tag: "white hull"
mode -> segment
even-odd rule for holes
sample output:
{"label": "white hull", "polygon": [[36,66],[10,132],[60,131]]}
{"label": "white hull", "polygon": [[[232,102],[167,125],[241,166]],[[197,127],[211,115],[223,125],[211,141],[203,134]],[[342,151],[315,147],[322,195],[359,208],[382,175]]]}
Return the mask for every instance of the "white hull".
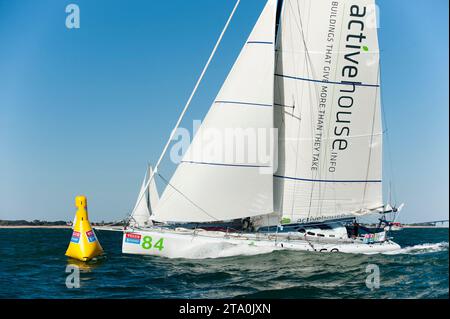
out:
{"label": "white hull", "polygon": [[361,254],[374,254],[390,252],[402,248],[397,244],[391,241],[368,244],[358,240],[319,240],[291,234],[259,234],[235,233],[227,234],[223,232],[196,231],[184,229],[173,230],[157,228],[142,230],[124,230],[122,252],[126,254],[148,255],[172,258],[200,259],[228,257],[242,255],[254,255],[268,253],[278,250],[283,250],[321,252],[335,252]]}

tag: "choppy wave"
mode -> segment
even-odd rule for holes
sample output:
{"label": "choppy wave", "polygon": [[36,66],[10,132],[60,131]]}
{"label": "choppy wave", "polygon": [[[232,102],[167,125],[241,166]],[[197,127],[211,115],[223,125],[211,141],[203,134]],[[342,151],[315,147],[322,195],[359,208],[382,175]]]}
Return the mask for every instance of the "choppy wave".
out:
{"label": "choppy wave", "polygon": [[409,254],[422,254],[433,253],[443,251],[448,251],[449,243],[447,242],[441,242],[439,243],[427,243],[410,246],[405,247],[398,250],[384,253],[384,254],[388,255]]}
{"label": "choppy wave", "polygon": [[[71,230],[0,230],[0,241],[9,244],[0,246],[0,270],[0,298],[191,298],[361,298],[448,298],[449,288],[448,245],[448,229],[408,229],[393,233],[394,241],[404,248],[387,255],[365,255],[327,254],[285,251],[262,251],[257,247],[243,247],[209,245],[196,248],[196,255],[201,260],[170,259],[147,256],[125,255],[121,253],[121,233],[97,232],[98,237],[108,257],[91,263],[79,265],[81,289],[66,289],[66,268],[70,262],[64,254],[71,235]],[[381,289],[370,290],[366,285],[368,265],[378,265],[381,273]],[[194,252],[185,252],[191,257]]]}

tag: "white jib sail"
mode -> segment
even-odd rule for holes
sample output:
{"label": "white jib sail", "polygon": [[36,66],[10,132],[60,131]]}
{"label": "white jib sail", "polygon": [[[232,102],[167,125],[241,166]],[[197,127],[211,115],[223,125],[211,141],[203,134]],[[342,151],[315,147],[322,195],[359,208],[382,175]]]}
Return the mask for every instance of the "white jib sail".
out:
{"label": "white jib sail", "polygon": [[273,137],[273,133],[274,55],[276,0],[269,0],[222,88],[170,182],[163,194],[153,217],[157,221],[180,222],[208,222],[229,220],[273,213]]}
{"label": "white jib sail", "polygon": [[279,169],[275,176],[275,209],[294,222],[309,222],[365,214],[370,210],[382,206],[382,125],[380,111],[379,50],[377,32],[376,8],[373,0],[285,0],[281,17],[280,40],[277,45],[275,84],[276,125],[279,129]]}
{"label": "white jib sail", "polygon": [[[151,180],[149,185],[148,192],[148,202],[147,200],[150,215],[152,215],[156,208],[159,203],[159,194],[157,189],[155,180],[156,176],[153,176],[155,177]],[[153,171],[151,166],[149,166],[148,175],[150,177],[154,175]]]}
{"label": "white jib sail", "polygon": [[156,207],[159,201],[159,197],[154,178],[150,183],[149,187],[145,188],[149,177],[153,175],[151,166],[149,167],[144,178],[139,194],[138,199],[135,205],[134,212],[131,217],[131,223],[135,225],[142,226],[147,225],[150,220],[154,207]]}

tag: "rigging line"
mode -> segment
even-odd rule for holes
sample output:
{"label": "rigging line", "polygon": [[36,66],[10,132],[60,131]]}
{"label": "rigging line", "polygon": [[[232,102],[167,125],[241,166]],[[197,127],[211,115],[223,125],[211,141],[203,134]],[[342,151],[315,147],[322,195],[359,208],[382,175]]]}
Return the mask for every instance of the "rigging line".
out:
{"label": "rigging line", "polygon": [[[305,63],[307,74],[311,74],[313,78],[317,78],[315,74],[314,65],[311,58],[310,52],[307,45],[307,40],[305,36],[304,29],[301,12],[299,6],[297,6],[297,9],[299,17],[299,21],[300,25],[296,24],[302,36],[302,39],[305,50]],[[308,213],[308,219],[311,215],[312,205],[314,191],[317,185],[314,182],[311,187],[309,202]],[[310,110],[311,130],[311,136],[314,136],[314,117],[313,106],[311,105],[309,106]],[[311,90],[310,94],[310,103],[311,101],[311,95],[315,94],[318,101],[319,99],[319,93],[318,89],[315,84],[312,89],[308,85],[307,89]],[[311,1],[309,4],[307,19],[307,26],[311,25],[310,24],[311,12]],[[316,179],[320,172],[316,171],[315,173],[312,173],[312,179]],[[322,185],[319,184],[319,203]],[[314,147],[312,143],[311,148],[311,155],[314,151]],[[317,216],[320,212],[320,209],[316,214]],[[299,146],[300,141],[298,141]]]}
{"label": "rigging line", "polygon": [[[284,110],[283,109],[283,113],[288,115],[293,118],[299,120],[297,121],[301,122],[301,118]],[[287,141],[291,141],[293,140],[298,141],[303,140],[299,138],[295,139],[286,139],[288,138],[284,139]]]}
{"label": "rigging line", "polygon": [[[290,37],[291,43],[296,43],[293,38],[294,33],[293,28],[296,26],[299,30],[302,36],[304,46],[306,47],[305,39],[302,26],[298,25],[298,23],[295,17],[295,11],[293,7],[292,2],[289,2],[290,8],[291,13],[294,18],[292,19],[296,24],[290,23]],[[297,93],[297,96],[293,96],[294,104],[297,105],[297,100],[299,100],[300,106],[299,110],[300,118],[302,113],[303,105],[301,97],[303,96],[303,90],[305,86],[301,85],[301,93],[300,95],[299,84],[295,83],[295,93]],[[296,155],[297,153],[295,164],[295,169],[294,173],[297,175],[298,167],[298,162],[299,158],[298,154],[299,148],[299,138],[301,125],[301,121],[298,126],[297,139],[297,145],[295,151]],[[296,192],[297,186],[294,182],[293,190],[291,198],[291,208],[290,206],[291,214],[291,218],[294,219],[294,212]],[[294,70],[295,72],[297,69],[295,55],[295,51],[291,51]],[[301,19],[301,14],[298,7],[299,4],[297,3],[297,10]],[[304,65],[307,63],[306,57],[303,61]],[[292,110],[292,115],[294,115],[295,109]]]}
{"label": "rigging line", "polygon": [[[158,160],[152,175],[146,184],[145,188],[148,188],[155,175],[158,171],[158,169],[170,145],[175,134],[177,129],[181,123],[188,109],[197,90],[200,85],[207,70],[221,42],[223,37],[226,32],[237,9],[239,5],[241,0],[237,0],[237,1],[222,31],[202,72],[180,116],[175,126],[175,127],[171,133],[169,138]],[[142,200],[143,194],[138,198],[138,203]]]}
{"label": "rigging line", "polygon": [[[302,37],[302,41],[305,48],[304,55],[304,59],[303,64],[306,69],[308,68],[308,50],[306,44],[305,35],[303,27],[301,17],[302,19],[301,13],[299,7],[299,3],[297,3],[297,10],[299,18],[300,26],[297,20],[293,19]],[[297,176],[298,168],[298,164],[300,156],[298,156],[299,152],[300,144],[300,135],[302,124],[301,119],[298,124],[296,152],[297,156],[296,155],[295,168],[295,176]],[[301,93],[297,85],[295,86],[296,90],[296,93],[300,93],[297,97],[300,102],[300,110],[299,108],[300,120],[302,117],[302,112],[304,105],[303,101],[304,89],[305,85],[299,84],[301,88]],[[295,200],[297,188],[297,183],[294,183],[292,195],[291,218],[294,219]],[[293,51],[292,56],[293,54],[294,74],[297,70],[295,60],[295,54]],[[291,42],[295,43],[292,38],[292,36],[294,33],[291,28]],[[291,9],[294,14],[294,9],[291,3]],[[296,103],[296,99],[294,102]]]}
{"label": "rigging line", "polygon": [[[331,106],[330,115],[328,119],[328,126],[327,137],[331,136],[332,125],[331,124],[333,116],[331,115],[333,110],[333,106],[335,105],[336,94],[336,90],[337,90],[336,86],[332,86]],[[342,52],[341,50],[344,25],[344,16],[342,18],[339,30],[339,35],[338,48],[337,52]],[[324,157],[327,158],[329,157],[329,149],[330,140],[327,140],[326,144]],[[332,188],[335,204],[335,213],[337,208],[337,192],[336,188]],[[339,67],[337,65],[335,69],[334,79],[337,79],[338,71]],[[346,3],[343,3],[343,7],[341,12],[345,12],[346,8]],[[323,201],[320,205],[320,210],[324,209],[323,208]],[[325,160],[322,166],[322,169],[325,170]],[[335,174],[331,173],[332,177],[334,178]],[[339,62],[339,58],[337,58],[337,63]],[[326,187],[325,190],[326,192]]]}
{"label": "rigging line", "polygon": [[[307,73],[305,74],[311,75],[311,78],[318,78],[315,71],[314,64],[311,57],[311,50],[308,49],[307,43],[307,39],[305,39],[303,32],[303,22],[299,11],[300,22],[302,29],[302,38],[304,43],[306,56],[307,66]],[[318,102],[320,99],[319,87],[316,85],[311,86],[307,86],[310,91],[310,103],[311,101],[310,109],[311,131],[311,137],[315,136],[314,121],[314,110],[317,105],[313,105],[311,97],[315,95]],[[313,196],[314,192],[317,186],[317,183],[312,183],[309,201],[308,214],[308,219],[311,215]],[[311,9],[312,3],[310,0],[309,5],[307,19],[307,25],[310,26],[311,13]],[[311,172],[311,176],[313,179],[318,177],[320,174],[318,170],[315,172]],[[321,192],[322,187],[327,187],[318,183],[319,195],[319,203],[322,190]],[[314,151],[314,146],[312,142],[311,147],[311,155]],[[316,211],[316,216],[320,215],[321,210]],[[323,143],[321,143],[320,149],[324,148],[323,147]],[[310,35],[308,32],[308,40]]]}
{"label": "rigging line", "polygon": [[281,104],[277,103],[276,104],[275,102],[274,107],[287,108],[294,109],[295,107],[295,105],[291,106]]}
{"label": "rigging line", "polygon": [[[129,216],[132,217],[132,216],[135,212],[137,208],[141,202],[142,199],[137,201],[132,211]],[[147,192],[147,188],[149,191],[149,187],[147,187],[143,189],[140,189],[139,197],[145,195]],[[149,168],[148,166],[144,177],[144,184],[148,177],[149,178]]]}
{"label": "rigging line", "polygon": [[167,186],[171,187],[173,189],[187,200],[187,201],[200,210],[205,214],[210,217],[216,221],[221,221],[210,214],[205,210],[186,196],[185,194],[178,189],[168,181],[160,174],[158,172],[158,176],[165,182]]}
{"label": "rigging line", "polygon": [[304,237],[305,240],[310,246],[314,251],[317,251],[313,244],[307,239],[307,234],[305,234]]}
{"label": "rigging line", "polygon": [[[369,155],[366,173],[366,180],[368,180],[370,170],[370,166],[372,161],[372,155],[374,136],[375,127],[375,123],[377,111],[377,105],[380,101],[379,100],[379,90],[377,87],[375,95],[374,108],[372,119],[371,137],[370,141],[369,150]],[[365,208],[363,207],[367,192],[368,183],[366,183],[364,187],[364,191],[361,206],[362,210],[363,209]],[[380,66],[378,63],[378,69],[377,73],[378,78],[378,82],[380,82]]]}
{"label": "rigging line", "polygon": [[[390,175],[392,176],[390,179],[391,183],[390,184],[390,192],[392,192],[394,204],[395,207],[397,203],[396,188],[395,189],[396,181],[395,172],[393,168],[392,152],[392,148],[390,140],[390,131],[388,125],[385,107],[384,106],[384,97],[383,90],[380,90],[380,95],[381,109],[383,120],[384,125],[385,127],[384,134],[386,138],[387,150],[389,165]],[[380,78],[381,80],[382,73],[381,60],[380,58],[379,67]]]}
{"label": "rigging line", "polygon": [[[302,42],[303,40],[305,58],[304,60],[306,65],[307,73],[312,73],[312,78],[316,78],[314,70],[314,66],[308,48],[305,37],[303,24],[302,17],[299,6],[297,4],[297,10],[299,18],[299,23],[295,20],[298,29],[302,36]],[[311,187],[310,203],[308,211],[308,217],[310,216],[311,212],[312,201],[312,197],[315,187],[313,183],[312,189]],[[310,19],[311,15],[311,2],[309,2],[309,5],[307,19],[307,25],[309,26]],[[315,91],[317,99],[319,95],[317,86],[312,87]],[[313,122],[313,112],[310,112],[311,122]],[[311,131],[312,137],[314,134],[313,127],[311,127]],[[294,194],[295,192],[296,185],[294,185]],[[320,191],[321,185],[319,185],[319,193]],[[297,146],[298,146],[300,141],[299,140]],[[310,104],[310,110],[312,107]],[[317,177],[318,172],[316,172]],[[312,94],[314,93],[309,92]],[[303,85],[302,88],[303,90]],[[300,133],[300,128],[299,131]]]}

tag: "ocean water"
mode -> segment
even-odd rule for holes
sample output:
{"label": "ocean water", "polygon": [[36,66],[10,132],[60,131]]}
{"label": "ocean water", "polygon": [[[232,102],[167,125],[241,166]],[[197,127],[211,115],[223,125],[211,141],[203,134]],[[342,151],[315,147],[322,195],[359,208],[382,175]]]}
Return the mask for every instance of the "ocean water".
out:
{"label": "ocean water", "polygon": [[[262,255],[200,260],[172,260],[155,257],[121,255],[121,233],[97,231],[97,235],[106,253],[106,257],[101,260],[87,264],[77,263],[80,267],[80,288],[70,289],[66,287],[66,266],[75,263],[64,256],[71,234],[71,230],[57,229],[0,229],[0,298],[136,298],[140,299],[171,298],[366,298],[449,298],[449,278],[448,229],[408,229],[391,233],[403,249],[390,255],[356,255],[311,253],[279,251]],[[366,284],[368,265],[379,266],[380,276],[379,288],[369,289]]]}

